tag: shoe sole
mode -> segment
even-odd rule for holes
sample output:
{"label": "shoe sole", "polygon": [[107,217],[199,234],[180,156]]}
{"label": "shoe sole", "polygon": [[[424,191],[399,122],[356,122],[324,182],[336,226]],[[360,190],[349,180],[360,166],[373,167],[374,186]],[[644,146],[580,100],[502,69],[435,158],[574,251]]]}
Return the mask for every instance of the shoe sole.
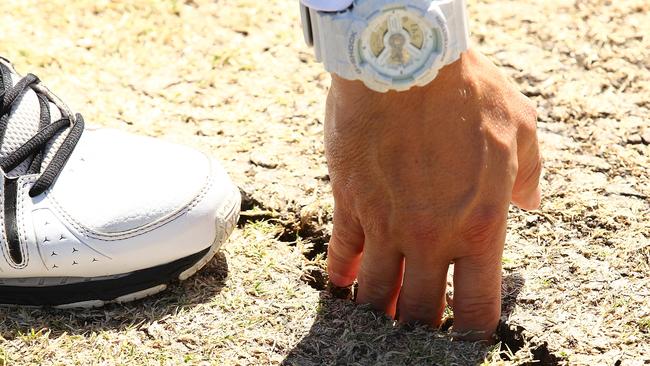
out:
{"label": "shoe sole", "polygon": [[218,213],[224,219],[217,221],[217,236],[211,246],[197,253],[166,264],[111,277],[107,279],[98,279],[89,278],[81,282],[55,286],[40,287],[0,286],[0,304],[35,306],[51,306],[57,308],[92,308],[101,307],[110,303],[125,303],[145,298],[162,292],[172,283],[185,280],[198,272],[211,260],[233,231],[239,218],[240,197],[238,191],[234,199],[223,207],[224,214]]}

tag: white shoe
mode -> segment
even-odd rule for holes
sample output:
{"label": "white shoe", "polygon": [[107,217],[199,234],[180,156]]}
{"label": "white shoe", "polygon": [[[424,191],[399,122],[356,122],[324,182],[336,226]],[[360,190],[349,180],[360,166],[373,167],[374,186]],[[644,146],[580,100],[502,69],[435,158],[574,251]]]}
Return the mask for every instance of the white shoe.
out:
{"label": "white shoe", "polygon": [[240,193],[219,164],[193,149],[153,139],[111,130],[85,128],[80,114],[74,115],[31,74],[21,79],[7,60],[0,58],[0,204],[0,245],[2,253],[0,260],[0,304],[14,304],[93,307],[110,302],[124,302],[144,297],[164,290],[169,282],[185,279],[195,273],[210,260],[234,228],[239,214]]}

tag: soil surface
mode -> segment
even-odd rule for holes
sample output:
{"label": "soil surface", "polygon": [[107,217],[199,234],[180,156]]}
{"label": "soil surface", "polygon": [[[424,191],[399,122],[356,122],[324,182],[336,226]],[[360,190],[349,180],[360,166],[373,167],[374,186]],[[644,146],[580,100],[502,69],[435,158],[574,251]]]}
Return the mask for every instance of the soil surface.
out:
{"label": "soil surface", "polygon": [[361,365],[495,364],[650,365],[650,3],[646,0],[591,0],[469,1],[474,46],[495,61],[539,107],[539,135],[545,159],[542,209],[527,213],[512,207],[504,259],[503,315],[499,333],[502,342],[495,346],[450,341],[448,331],[397,325],[383,316],[327,291],[324,256],[331,226],[332,203],[322,141],[324,102],[330,79],[303,43],[296,0],[235,0],[213,1],[3,0],[0,6],[0,54],[11,59],[21,73],[34,72],[89,123],[126,130],[195,146],[220,159],[245,194],[241,224],[221,253],[197,276],[152,299],[93,310],[57,310],[0,306],[0,365],[29,364],[76,364]]}

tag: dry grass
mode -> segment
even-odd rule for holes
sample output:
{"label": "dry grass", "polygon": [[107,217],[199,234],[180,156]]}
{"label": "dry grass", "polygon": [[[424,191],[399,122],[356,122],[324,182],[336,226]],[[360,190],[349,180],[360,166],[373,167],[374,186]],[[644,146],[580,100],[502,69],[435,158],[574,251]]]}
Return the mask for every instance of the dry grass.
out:
{"label": "dry grass", "polygon": [[475,45],[499,64],[540,107],[539,133],[546,160],[543,209],[529,214],[513,209],[504,262],[504,324],[499,332],[512,353],[507,357],[494,348],[450,342],[446,334],[422,328],[395,327],[388,319],[345,301],[329,298],[322,290],[323,251],[331,223],[331,200],[321,142],[323,102],[329,80],[302,42],[295,0],[185,1],[4,0],[0,6],[0,53],[14,60],[19,71],[34,72],[90,122],[190,144],[218,156],[249,196],[245,218],[222,254],[201,274],[161,296],[138,303],[88,311],[60,311],[8,307],[0,308],[0,365],[27,364],[223,364],[227,365],[266,364],[309,365],[360,364],[522,364],[536,360],[548,364],[607,364],[638,365],[650,363],[650,126],[650,4],[645,0],[596,0],[470,1]]}

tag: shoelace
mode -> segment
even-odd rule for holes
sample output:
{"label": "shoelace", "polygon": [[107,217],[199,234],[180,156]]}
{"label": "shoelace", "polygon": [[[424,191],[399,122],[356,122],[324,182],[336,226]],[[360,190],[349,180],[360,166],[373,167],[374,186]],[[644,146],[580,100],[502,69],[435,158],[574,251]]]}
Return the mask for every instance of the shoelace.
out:
{"label": "shoelace", "polygon": [[[51,123],[50,118],[50,99],[44,94],[33,87],[41,82],[35,75],[29,74],[22,78],[15,86],[7,88],[7,81],[11,79],[11,73],[5,65],[0,64],[0,146],[2,146],[12,108],[17,99],[26,90],[30,88],[36,93],[40,106],[40,112],[38,132],[26,142],[0,162],[0,166],[6,174],[14,169],[29,158],[33,157],[25,174],[35,174],[42,172],[29,191],[30,197],[35,197],[46,191],[54,183],[70,156],[82,134],[84,126],[84,120],[80,114],[76,114],[73,124],[66,112],[60,109],[63,118]],[[72,128],[62,143],[57,149],[48,165],[41,171],[46,145],[61,131],[65,130],[70,127]]]}

